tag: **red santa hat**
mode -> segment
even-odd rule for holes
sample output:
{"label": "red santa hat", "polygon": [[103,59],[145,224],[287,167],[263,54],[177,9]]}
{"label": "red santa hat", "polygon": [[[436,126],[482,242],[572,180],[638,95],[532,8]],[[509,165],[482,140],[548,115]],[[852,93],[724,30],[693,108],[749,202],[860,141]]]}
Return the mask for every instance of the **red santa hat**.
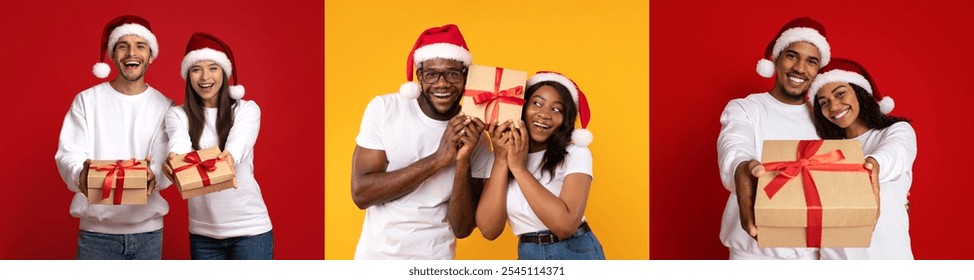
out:
{"label": "red santa hat", "polygon": [[93,67],[92,72],[97,78],[105,78],[110,74],[111,70],[110,66],[102,61],[107,54],[109,50],[113,50],[115,45],[121,37],[128,35],[135,35],[141,37],[146,40],[149,46],[152,57],[158,57],[159,51],[158,44],[155,36],[151,31],[149,23],[146,19],[132,15],[124,15],[111,20],[105,27],[102,35],[101,44],[98,61]]}
{"label": "red santa hat", "polygon": [[576,106],[581,125],[581,128],[575,129],[572,134],[571,138],[574,145],[585,147],[589,145],[593,140],[593,134],[587,128],[590,118],[590,112],[586,97],[574,81],[559,73],[551,71],[539,71],[527,81],[527,87],[530,87],[538,83],[548,81],[555,82],[560,84],[568,89]]}
{"label": "red santa hat", "polygon": [[229,80],[227,82],[233,81],[232,85],[229,89],[231,99],[241,99],[245,93],[245,88],[239,84],[239,71],[234,71],[234,58],[231,50],[229,46],[215,36],[206,33],[198,32],[193,34],[187,44],[186,53],[182,61],[180,74],[185,81],[187,79],[188,71],[195,62],[202,61],[212,61],[221,67],[224,71]]}
{"label": "red santa hat", "polygon": [[880,110],[883,114],[887,114],[893,110],[895,104],[892,98],[881,94],[878,90],[874,81],[865,69],[858,63],[849,59],[835,58],[833,63],[821,70],[812,83],[809,89],[808,94],[808,99],[814,101],[816,93],[825,85],[831,83],[836,83],[840,82],[854,84],[866,90],[879,104]]}
{"label": "red santa hat", "polygon": [[766,48],[764,58],[760,60],[757,65],[757,73],[763,77],[767,78],[771,78],[774,73],[775,67],[773,62],[781,52],[793,43],[801,41],[809,43],[817,47],[820,53],[820,68],[829,64],[831,56],[829,43],[826,39],[826,34],[824,26],[822,24],[807,17],[801,17],[793,20],[784,25],[774,40],[772,40]]}
{"label": "red santa hat", "polygon": [[472,57],[461,33],[457,26],[453,24],[448,24],[443,26],[430,28],[421,33],[410,53],[407,59],[407,63],[406,72],[407,82],[401,85],[399,92],[402,96],[411,99],[417,98],[420,93],[420,87],[417,83],[413,82],[414,68],[419,66],[419,64],[428,60],[436,58],[441,58],[459,61],[465,66],[469,66],[472,62]]}

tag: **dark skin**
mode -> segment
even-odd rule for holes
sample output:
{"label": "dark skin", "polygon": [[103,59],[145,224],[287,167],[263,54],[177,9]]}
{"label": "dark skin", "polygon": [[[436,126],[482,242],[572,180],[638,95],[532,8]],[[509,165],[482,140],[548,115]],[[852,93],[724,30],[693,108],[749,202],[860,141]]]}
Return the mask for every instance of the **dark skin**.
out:
{"label": "dark skin", "polygon": [[[432,119],[449,121],[435,152],[401,169],[387,171],[388,163],[385,151],[369,149],[357,145],[353,154],[351,189],[353,202],[361,209],[395,200],[415,190],[423,182],[441,170],[456,163],[456,170],[452,191],[448,205],[447,220],[456,238],[464,238],[470,235],[476,225],[474,221],[477,203],[483,187],[483,179],[472,178],[470,171],[470,157],[487,124],[477,118],[472,118],[459,113],[459,101],[462,96],[466,78],[458,83],[450,83],[442,76],[434,83],[420,82],[422,92],[417,101],[423,113]],[[458,61],[443,59],[432,59],[423,63],[416,73],[419,78],[424,71],[433,71],[440,72],[454,70],[463,70],[464,66]]]}

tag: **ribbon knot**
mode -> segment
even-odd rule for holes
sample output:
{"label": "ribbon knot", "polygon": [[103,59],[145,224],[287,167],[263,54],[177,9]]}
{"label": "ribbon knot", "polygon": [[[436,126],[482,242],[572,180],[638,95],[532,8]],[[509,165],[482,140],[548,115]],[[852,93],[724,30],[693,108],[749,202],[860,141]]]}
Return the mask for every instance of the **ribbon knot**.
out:
{"label": "ribbon knot", "polygon": [[197,151],[193,151],[184,156],[183,161],[189,163],[189,164],[182,166],[178,168],[174,169],[173,173],[179,172],[188,169],[195,167],[198,171],[203,182],[203,186],[207,186],[211,185],[211,182],[207,172],[211,172],[217,169],[216,163],[220,161],[220,159],[215,158],[207,160],[202,160]]}
{"label": "ribbon knot", "polygon": [[[523,93],[523,86],[517,86],[501,90],[500,86],[502,79],[504,68],[497,67],[495,70],[495,78],[493,91],[489,91],[469,89],[465,90],[464,96],[472,96],[475,105],[488,104],[487,108],[485,108],[485,114],[488,123],[492,122],[497,120],[499,111],[499,103],[511,104],[521,106],[525,101],[520,97]],[[490,106],[491,102],[495,103]]]}
{"label": "ribbon knot", "polygon": [[115,194],[113,201],[113,204],[117,205],[121,204],[123,195],[125,174],[125,169],[134,170],[147,170],[145,166],[138,166],[142,163],[132,158],[128,160],[116,160],[116,163],[96,166],[90,166],[89,169],[101,172],[108,171],[103,182],[101,200],[109,198],[112,192],[112,181],[116,181]]}

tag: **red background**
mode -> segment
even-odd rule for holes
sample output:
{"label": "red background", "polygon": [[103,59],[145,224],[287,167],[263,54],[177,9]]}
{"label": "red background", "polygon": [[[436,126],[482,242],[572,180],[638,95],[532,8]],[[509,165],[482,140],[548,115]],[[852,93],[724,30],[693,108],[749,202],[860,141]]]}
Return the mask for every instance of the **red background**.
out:
{"label": "red background", "polygon": [[974,259],[974,239],[970,238],[974,225],[969,217],[974,213],[974,189],[966,165],[974,153],[965,146],[970,144],[970,113],[974,100],[971,90],[971,66],[974,61],[974,4],[967,1],[833,1],[794,2],[780,1],[653,1],[650,10],[651,69],[650,130],[651,175],[650,184],[650,259],[726,259],[729,254],[718,238],[722,213],[729,193],[721,186],[716,156],[716,142],[720,128],[719,116],[728,101],[752,93],[769,91],[774,83],[755,74],[755,65],[769,42],[784,23],[796,17],[809,16],[825,25],[833,56],[852,58],[866,67],[882,91],[897,101],[893,114],[911,118],[918,135],[918,156],[915,162],[911,201],[911,233],[915,257],[919,259]]}
{"label": "red background", "polygon": [[[213,34],[229,44],[235,54],[234,71],[248,90],[244,99],[257,101],[262,110],[262,126],[256,145],[255,172],[273,223],[275,239],[275,259],[324,259],[323,109],[324,13],[323,1],[288,1],[284,3],[269,1],[4,1],[0,10],[0,76],[3,86],[1,107],[4,137],[0,137],[0,179],[3,183],[0,203],[0,259],[74,259],[77,241],[78,221],[67,213],[72,195],[59,177],[54,160],[60,127],[73,98],[79,92],[107,79],[97,79],[90,72],[100,48],[100,35],[107,21],[124,14],[134,14],[148,19],[159,42],[160,54],[147,72],[146,81],[178,104],[182,104],[185,84],[178,72],[189,36],[197,30]],[[163,259],[189,259],[187,204],[172,187],[162,192],[172,208],[165,218]]]}

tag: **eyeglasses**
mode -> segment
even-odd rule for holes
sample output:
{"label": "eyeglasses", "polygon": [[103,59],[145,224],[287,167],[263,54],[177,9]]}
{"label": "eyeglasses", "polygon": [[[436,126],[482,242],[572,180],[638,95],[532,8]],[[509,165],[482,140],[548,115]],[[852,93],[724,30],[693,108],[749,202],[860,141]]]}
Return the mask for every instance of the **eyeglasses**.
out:
{"label": "eyeglasses", "polygon": [[425,71],[421,72],[421,78],[422,82],[429,84],[433,84],[439,81],[441,76],[445,77],[446,81],[450,83],[458,83],[462,82],[463,78],[464,71],[454,70],[450,70],[442,72],[430,71]]}

